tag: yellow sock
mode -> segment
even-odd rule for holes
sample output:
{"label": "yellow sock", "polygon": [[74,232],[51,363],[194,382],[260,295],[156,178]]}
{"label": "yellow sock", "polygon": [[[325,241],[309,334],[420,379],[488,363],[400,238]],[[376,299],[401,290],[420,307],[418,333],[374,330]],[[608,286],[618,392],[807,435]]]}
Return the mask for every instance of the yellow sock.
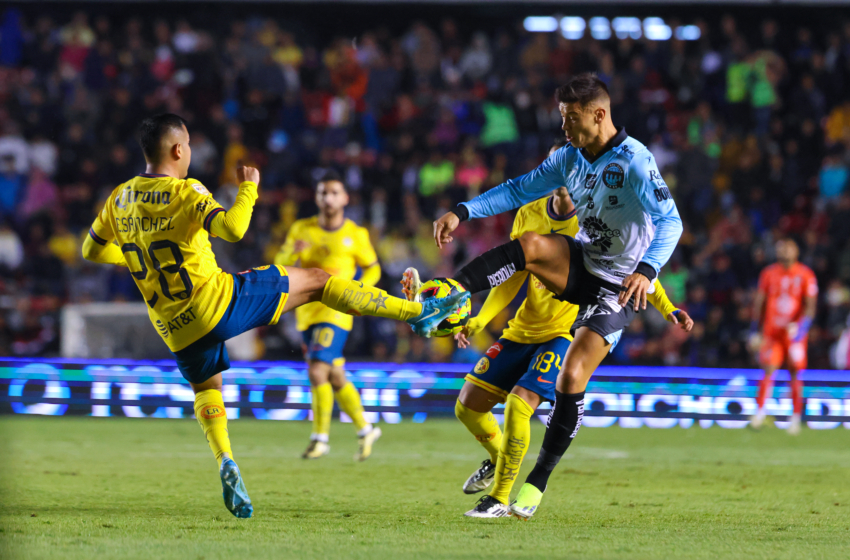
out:
{"label": "yellow sock", "polygon": [[364,418],[364,412],[359,393],[352,383],[348,382],[340,390],[336,392],[336,398],[341,410],[347,414],[352,420],[358,432],[367,427],[369,423]]}
{"label": "yellow sock", "polygon": [[221,392],[213,388],[196,394],[194,406],[195,415],[201,426],[210,447],[220,466],[223,454],[228,453],[232,458],[232,454],[227,426],[226,410]]}
{"label": "yellow sock", "polygon": [[508,395],[506,402],[504,419],[505,431],[499,451],[496,466],[494,483],[489,495],[505,504],[509,503],[511,491],[530,443],[530,420],[535,410],[523,399],[514,393]]}
{"label": "yellow sock", "polygon": [[333,407],[333,391],[330,382],[326,382],[311,388],[312,396],[313,426],[313,439],[319,439],[327,443],[328,438]]}
{"label": "yellow sock", "polygon": [[388,295],[386,292],[374,287],[366,286],[360,282],[353,281],[331,276],[324,288],[321,302],[327,306],[340,312],[358,316],[368,315],[405,321],[419,315],[422,310],[422,304]]}
{"label": "yellow sock", "polygon": [[495,418],[491,412],[482,413],[470,409],[465,406],[458,400],[456,403],[455,412],[457,417],[487,451],[490,455],[491,461],[495,464],[497,460],[498,452],[502,438],[502,434],[498,424]]}

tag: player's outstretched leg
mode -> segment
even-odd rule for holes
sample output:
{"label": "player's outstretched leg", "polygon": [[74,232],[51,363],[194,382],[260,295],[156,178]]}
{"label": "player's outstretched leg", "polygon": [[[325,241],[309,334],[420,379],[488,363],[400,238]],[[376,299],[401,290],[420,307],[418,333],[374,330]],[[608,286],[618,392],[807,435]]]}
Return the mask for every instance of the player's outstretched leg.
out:
{"label": "player's outstretched leg", "polygon": [[289,296],[283,309],[284,313],[306,303],[320,301],[327,306],[338,311],[356,316],[367,315],[393,319],[407,322],[416,334],[428,337],[445,317],[456,311],[470,296],[470,292],[463,292],[443,298],[431,298],[421,303],[394,297],[377,288],[366,286],[363,283],[331,276],[320,269],[301,269],[293,267],[286,267],[290,277]]}
{"label": "player's outstretched leg", "polygon": [[799,372],[791,368],[789,372],[791,376],[790,384],[793,407],[793,412],[787,430],[790,435],[799,435],[801,431],[801,421],[803,409],[803,383],[799,376]]}
{"label": "player's outstretched leg", "polygon": [[202,384],[191,384],[195,394],[194,410],[197,419],[201,426],[211,449],[220,465],[219,473],[221,478],[223,498],[227,509],[238,518],[250,518],[253,513],[253,508],[238,467],[232,458],[232,454],[227,426],[226,412],[221,391],[221,374],[217,374]]}
{"label": "player's outstretched leg", "polygon": [[516,239],[488,251],[477,257],[461,269],[453,279],[457,281],[472,293],[488,290],[504,282],[516,272],[527,270],[532,273],[551,291],[559,295],[566,289],[570,268],[570,247],[566,237],[558,234],[545,235],[529,232]]}

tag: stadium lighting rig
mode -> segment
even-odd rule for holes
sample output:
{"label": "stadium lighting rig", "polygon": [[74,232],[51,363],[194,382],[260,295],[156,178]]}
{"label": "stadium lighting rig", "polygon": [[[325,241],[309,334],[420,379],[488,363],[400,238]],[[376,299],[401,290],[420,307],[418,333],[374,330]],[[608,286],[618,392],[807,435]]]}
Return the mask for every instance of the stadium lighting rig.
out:
{"label": "stadium lighting rig", "polygon": [[560,30],[563,37],[569,40],[579,40],[589,30],[591,37],[597,40],[609,40],[613,34],[620,39],[630,38],[635,39],[645,38],[654,41],[666,41],[673,38],[684,41],[697,41],[701,35],[701,29],[695,25],[683,25],[672,28],[660,17],[648,17],[642,20],[636,17],[617,17],[610,19],[600,16],[593,17],[588,20],[578,16],[564,16],[559,18],[554,16],[529,16],[524,19],[524,27],[526,31],[549,33]]}

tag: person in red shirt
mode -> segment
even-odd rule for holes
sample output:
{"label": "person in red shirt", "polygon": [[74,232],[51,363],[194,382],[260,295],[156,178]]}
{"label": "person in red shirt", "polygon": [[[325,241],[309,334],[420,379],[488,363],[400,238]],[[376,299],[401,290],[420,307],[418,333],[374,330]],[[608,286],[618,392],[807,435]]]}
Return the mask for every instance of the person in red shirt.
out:
{"label": "person in red shirt", "polygon": [[751,427],[759,429],[765,420],[765,399],[771,396],[773,385],[772,375],[778,367],[786,366],[790,372],[793,413],[788,429],[789,433],[796,436],[800,431],[803,405],[802,384],[798,374],[807,366],[807,335],[815,315],[818,290],[816,278],[812,270],[798,261],[799,249],[794,240],[787,239],[776,242],[776,251],[778,262],[765,268],[761,273],[754,304],[751,347],[759,352],[759,360],[765,372],[765,376],[760,383],[757,397],[758,411],[751,419]]}

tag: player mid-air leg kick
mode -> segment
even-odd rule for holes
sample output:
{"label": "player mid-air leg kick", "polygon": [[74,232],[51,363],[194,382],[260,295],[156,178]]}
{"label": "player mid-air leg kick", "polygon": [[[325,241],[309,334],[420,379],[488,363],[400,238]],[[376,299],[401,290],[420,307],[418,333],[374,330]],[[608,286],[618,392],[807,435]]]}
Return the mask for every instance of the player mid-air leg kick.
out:
{"label": "player mid-air leg kick", "polygon": [[[370,456],[374,442],[381,436],[381,430],[366,422],[360,396],[353,384],[347,381],[344,368],[345,360],[342,353],[347,337],[353,326],[353,317],[330,308],[319,302],[312,302],[296,309],[297,329],[302,332],[312,395],[313,429],[309,444],[302,457],[306,459],[317,459],[330,452],[329,435],[334,395],[341,409],[351,418],[357,431],[359,446],[355,459],[362,462]],[[275,264],[283,266],[296,265],[319,268],[337,277],[353,279],[358,266],[363,270],[359,280],[366,286],[374,286],[381,278],[381,269],[367,230],[344,217],[344,209],[349,200],[345,185],[336,173],[327,173],[316,185],[316,201],[319,211],[317,216],[296,221],[290,228],[285,242],[275,259]]]}
{"label": "player mid-air leg kick", "polygon": [[531,517],[538,507],[550,475],[580,429],[584,408],[584,393],[591,375],[614,345],[639,309],[644,309],[655,278],[676,247],[683,228],[676,206],[649,149],[612,123],[609,96],[605,84],[591,73],[576,76],[556,91],[567,143],[531,172],[496,187],[449,212],[434,223],[434,238],[439,247],[452,241],[452,233],[462,221],[494,215],[520,207],[564,185],[575,204],[579,230],[575,238],[556,233],[542,234],[531,231],[472,260],[453,279],[473,293],[497,287],[517,272],[528,271],[559,299],[578,305],[577,317],[570,330],[574,337],[566,353],[555,387],[555,402],[537,462],[510,509],[513,514],[525,518]]}
{"label": "player mid-air leg kick", "polygon": [[219,465],[225,506],[237,517],[246,518],[254,511],[232,453],[227,428],[227,415],[222,393],[222,372],[230,367],[225,341],[252,328],[277,323],[282,314],[306,304],[319,302],[341,313],[384,317],[408,322],[417,334],[429,335],[443,319],[465,303],[470,294],[460,293],[444,298],[429,298],[420,303],[394,297],[363,282],[332,276],[318,268],[306,269],[269,265],[235,274],[224,273],[217,265],[209,240],[209,234],[237,243],[247,230],[258,193],[259,171],[249,167],[238,167],[239,190],[233,206],[226,212],[201,183],[187,177],[191,154],[188,131],[182,118],[169,113],[143,120],[138,137],[147,163],[146,171],[115,188],[91,227],[83,246],[83,257],[91,261],[128,267],[147,305],[150,319],[173,354],[181,373],[195,391],[194,411]]}
{"label": "player mid-air leg kick", "polygon": [[773,375],[776,369],[785,365],[789,371],[793,410],[787,431],[794,436],[800,433],[803,407],[803,384],[798,374],[807,367],[807,335],[816,313],[818,289],[816,277],[812,270],[798,261],[799,250],[794,240],[787,239],[776,242],[777,263],[766,267],[761,273],[753,308],[753,319],[750,343],[751,348],[759,353],[759,360],[764,370],[764,376],[759,385],[757,397],[758,412],[751,418],[751,428],[760,429],[765,420],[765,400],[771,396],[773,386]]}
{"label": "player mid-air leg kick", "polygon": [[[470,495],[494,486],[465,516],[490,518],[508,516],[510,493],[530,443],[531,418],[541,401],[555,401],[555,384],[572,337],[570,331],[578,310],[577,305],[556,299],[534,276],[522,270],[491,290],[477,316],[470,318],[462,331],[455,336],[461,349],[469,345],[468,338],[479,332],[512,301],[528,279],[527,296],[499,340],[486,351],[467,378],[456,403],[456,416],[490,455],[463,485],[463,491]],[[510,237],[515,240],[529,231],[544,235],[554,232],[575,237],[579,229],[574,206],[565,187],[560,187],[551,195],[519,208]],[[666,319],[690,331],[694,321],[670,302],[657,278],[654,293],[647,295],[648,301],[659,310]],[[496,403],[505,403],[503,434],[491,412]],[[559,140],[550,150],[550,155],[567,143]]]}

